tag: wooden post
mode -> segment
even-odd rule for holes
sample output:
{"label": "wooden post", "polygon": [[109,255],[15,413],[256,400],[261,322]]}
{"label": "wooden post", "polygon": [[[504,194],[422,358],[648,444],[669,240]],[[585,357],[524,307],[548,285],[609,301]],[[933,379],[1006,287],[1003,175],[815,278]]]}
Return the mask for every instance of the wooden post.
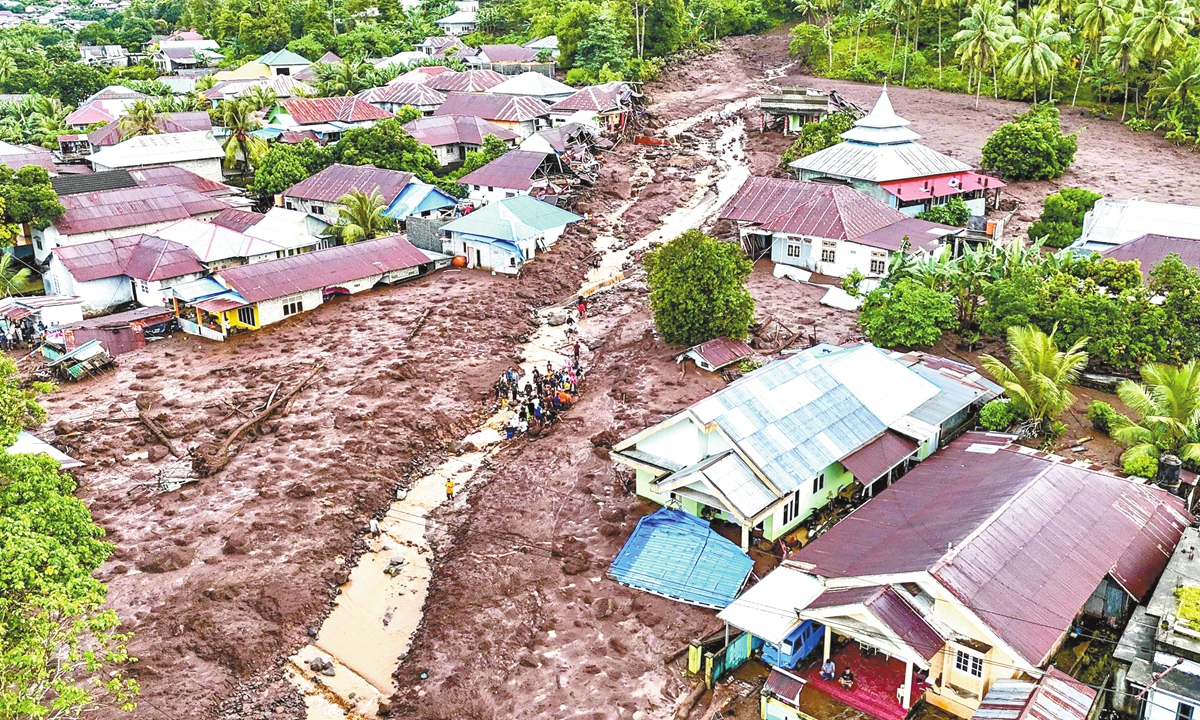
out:
{"label": "wooden post", "polygon": [[175,316],[179,318],[178,298],[173,296],[172,299],[173,307]]}
{"label": "wooden post", "polygon": [[913,664],[911,660],[907,660],[905,664],[906,665],[905,674],[905,679],[903,688],[902,707],[907,710],[911,705],[911,695],[913,676]]}
{"label": "wooden post", "polygon": [[824,625],[824,661],[828,661],[830,659],[831,651],[831,640],[832,634],[829,625]]}
{"label": "wooden post", "polygon": [[745,524],[742,524],[741,529],[741,548],[743,552],[747,552],[749,548],[750,527]]}
{"label": "wooden post", "polygon": [[196,307],[195,310],[196,318],[196,322],[198,326],[203,326],[200,308]]}

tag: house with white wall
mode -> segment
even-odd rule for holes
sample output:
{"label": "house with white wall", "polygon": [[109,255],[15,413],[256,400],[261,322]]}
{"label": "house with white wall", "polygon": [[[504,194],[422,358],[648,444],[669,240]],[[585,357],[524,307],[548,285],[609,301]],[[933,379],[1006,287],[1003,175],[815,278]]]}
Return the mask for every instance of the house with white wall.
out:
{"label": "house with white wall", "polygon": [[510,150],[500,157],[459,179],[459,183],[465,187],[469,198],[479,204],[488,204],[502,199],[529,195],[536,190],[543,190],[548,187],[551,171],[560,168],[557,155],[523,150]]}
{"label": "house with white wall", "polygon": [[525,195],[520,195],[498,200],[454,220],[442,227],[445,238],[443,245],[444,252],[465,257],[467,268],[480,268],[506,274],[515,274],[540,251],[545,253],[562,235],[568,226],[583,219],[579,216]]}
{"label": "house with white wall", "polygon": [[49,292],[78,296],[83,301],[85,311],[90,314],[101,313],[132,301],[148,307],[160,307],[169,303],[171,287],[203,276],[208,272],[196,253],[184,245],[146,234],[138,234],[74,245],[58,247],[53,250],[43,280]]}
{"label": "house with white wall", "polygon": [[514,144],[518,137],[515,132],[478,117],[462,115],[417,118],[404,125],[404,129],[418,141],[431,147],[441,166],[464,162],[468,152],[480,150],[486,136],[491,135],[502,141],[510,147]]}
{"label": "house with white wall", "polygon": [[101,148],[86,158],[96,173],[118,169],[131,169],[162,165],[174,165],[216,182],[221,182],[224,177],[222,164],[225,154],[221,142],[215,139],[211,131],[200,130],[170,133],[160,133],[136,136],[113,145]]}
{"label": "house with white wall", "polygon": [[321,221],[331,225],[337,222],[339,214],[339,199],[353,190],[369,194],[375,192],[379,194],[385,207],[391,204],[404,188],[415,180],[411,173],[377,168],[372,165],[353,165],[334,164],[284,191],[280,200],[284,208],[308,214]]}

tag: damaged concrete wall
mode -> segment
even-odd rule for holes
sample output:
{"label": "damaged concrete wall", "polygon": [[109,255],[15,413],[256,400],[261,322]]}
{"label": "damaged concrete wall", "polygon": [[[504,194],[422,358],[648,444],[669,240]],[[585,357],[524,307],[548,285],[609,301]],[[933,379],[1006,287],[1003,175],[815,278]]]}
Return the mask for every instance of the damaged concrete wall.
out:
{"label": "damaged concrete wall", "polygon": [[450,222],[453,218],[426,218],[413,216],[407,219],[405,223],[408,240],[416,247],[435,252],[443,252],[443,234],[440,227]]}

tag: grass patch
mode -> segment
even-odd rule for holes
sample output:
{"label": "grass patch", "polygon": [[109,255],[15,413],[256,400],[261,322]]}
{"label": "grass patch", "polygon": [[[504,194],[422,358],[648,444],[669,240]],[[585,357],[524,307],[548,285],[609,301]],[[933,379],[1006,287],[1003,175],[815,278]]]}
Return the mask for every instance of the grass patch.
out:
{"label": "grass patch", "polygon": [[1177,610],[1177,617],[1186,620],[1191,629],[1200,631],[1200,587],[1188,586],[1177,588],[1174,592],[1179,602]]}

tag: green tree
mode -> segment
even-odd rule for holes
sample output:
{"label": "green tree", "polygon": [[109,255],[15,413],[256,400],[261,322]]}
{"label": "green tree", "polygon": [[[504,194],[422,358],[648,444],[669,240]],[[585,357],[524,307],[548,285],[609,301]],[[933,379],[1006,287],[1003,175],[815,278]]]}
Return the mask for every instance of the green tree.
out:
{"label": "green tree", "polygon": [[1200,91],[1200,52],[1194,46],[1174,61],[1165,60],[1151,90],[1151,95],[1160,99],[1164,105],[1183,111],[1187,111],[1197,91]]}
{"label": "green tree", "polygon": [[262,110],[273,107],[276,102],[277,98],[276,93],[271,88],[261,85],[256,85],[248,88],[243,92],[239,98],[242,102],[246,103],[254,110]]}
{"label": "green tree", "polygon": [[919,218],[927,221],[960,227],[965,227],[971,215],[970,209],[959,196],[955,196],[945,203],[933,206],[919,214]]}
{"label": "green tree", "polygon": [[566,4],[562,11],[555,27],[555,33],[558,39],[560,54],[559,62],[566,68],[572,68],[576,66],[576,53],[579,43],[589,34],[591,25],[599,16],[601,12],[600,6],[587,0],[577,0]]}
{"label": "green tree", "polygon": [[228,134],[224,143],[225,158],[224,165],[228,170],[241,166],[244,176],[250,170],[257,168],[268,149],[267,141],[253,134],[262,125],[253,118],[251,106],[241,101],[226,101],[220,105],[221,115],[221,122]]}
{"label": "green tree", "polygon": [[340,62],[332,65],[320,64],[316,66],[316,88],[321,95],[326,97],[354,95],[372,86],[371,79],[370,66],[360,60],[345,59]]}
{"label": "green tree", "polygon": [[814,57],[821,57],[831,50],[830,40],[819,26],[806,23],[799,23],[789,31],[789,44],[788,53],[802,67],[807,67]]}
{"label": "green tree", "polygon": [[968,5],[968,13],[960,21],[961,30],[952,37],[953,42],[959,43],[956,53],[964,68],[969,68],[976,78],[976,110],[978,106],[984,73],[991,68],[994,87],[999,85],[996,81],[996,66],[1009,37],[1014,31],[1011,15],[1012,7],[1010,2],[998,0],[978,0]]}
{"label": "green tree", "polygon": [[650,303],[656,327],[668,343],[690,346],[719,337],[745,338],[754,316],[754,300],[744,286],[752,270],[752,263],[736,244],[719,241],[696,230],[690,230],[646,254],[644,261],[650,293]]}
{"label": "green tree", "polygon": [[77,63],[68,63],[53,66],[46,75],[41,86],[41,93],[57,98],[65,105],[78,105],[80,101],[90,96],[105,87],[108,83],[107,74],[96,66]]}
{"label": "green tree", "polygon": [[1075,134],[1067,135],[1062,132],[1057,108],[1042,105],[1016,117],[1012,122],[1002,124],[986,142],[982,150],[982,166],[986,169],[997,172],[1006,178],[1020,180],[1043,180],[1061,177],[1073,160],[1077,146]]}
{"label": "green tree", "polygon": [[1139,417],[1136,421],[1123,416],[1117,418],[1111,434],[1115,439],[1129,448],[1122,456],[1123,460],[1142,457],[1158,460],[1162,454],[1173,454],[1192,464],[1200,463],[1200,361],[1192,360],[1180,368],[1152,362],[1141,368],[1142,384],[1126,379],[1117,388],[1118,397]]}
{"label": "green tree", "polygon": [[1142,0],[1135,5],[1135,26],[1137,33],[1136,41],[1143,55],[1155,59],[1161,58],[1168,53],[1187,35],[1189,27],[1186,21],[1189,17],[1188,5],[1182,0]]}
{"label": "green tree", "polygon": [[0,206],[0,222],[6,225],[28,225],[37,230],[45,229],[65,212],[50,181],[47,171],[40,167],[31,165],[23,167],[15,173],[6,167],[0,167],[0,196],[3,200],[3,206]]}
{"label": "green tree", "polygon": [[1100,44],[1101,57],[1105,65],[1117,71],[1124,80],[1123,103],[1121,121],[1125,121],[1128,98],[1130,72],[1136,68],[1142,57],[1142,49],[1138,39],[1138,29],[1133,14],[1127,12],[1120,15],[1110,28],[1110,32],[1102,37]]}
{"label": "green tree", "polygon": [[296,145],[277,143],[271,145],[256,171],[251,186],[252,192],[261,197],[272,197],[328,167],[333,163],[333,153],[331,148],[318,145],[311,140],[306,140]]}
{"label": "green tree", "polygon": [[1044,202],[1043,210],[1038,220],[1030,226],[1028,233],[1030,240],[1042,241],[1045,246],[1055,248],[1064,248],[1080,237],[1085,215],[1103,195],[1098,194],[1082,188],[1063,188],[1048,196]]}
{"label": "green tree", "polygon": [[461,167],[450,175],[456,180],[480,168],[504,155],[510,148],[505,142],[493,135],[489,134],[484,137],[482,145],[479,150],[468,152]]}
{"label": "green tree", "polygon": [[780,165],[786,169],[794,161],[843,141],[841,134],[851,129],[856,118],[852,113],[843,111],[832,114],[818,122],[804,124],[793,143],[781,154]]}
{"label": "green tree", "polygon": [[1079,72],[1072,101],[1073,106],[1078,95],[1079,84],[1084,74],[1083,70],[1087,66],[1089,54],[1094,58],[1099,56],[1099,47],[1101,39],[1107,34],[1125,8],[1125,0],[1082,0],[1075,6],[1074,17],[1080,36],[1084,42],[1084,53],[1079,65]]}
{"label": "green tree", "polygon": [[1049,10],[1048,6],[1043,5],[1018,13],[1017,32],[1008,39],[1008,46],[1014,50],[1004,68],[1006,73],[1024,82],[1031,82],[1033,89],[1033,102],[1037,104],[1037,86],[1058,69],[1062,64],[1062,57],[1052,48],[1069,40],[1069,35],[1058,27],[1059,16]]}
{"label": "green tree", "polygon": [[627,46],[627,36],[610,12],[604,11],[598,13],[589,25],[587,34],[578,40],[572,66],[599,71],[605,67],[622,68],[631,56]]}
{"label": "green tree", "polygon": [[1066,427],[1055,419],[1074,404],[1075,396],[1068,390],[1088,363],[1088,354],[1084,349],[1088,338],[1081,338],[1065,351],[1059,351],[1052,333],[1048,335],[1035,326],[1017,326],[1008,328],[1007,349],[1011,365],[1006,365],[992,355],[980,355],[981,366],[996,379],[1012,402],[1015,409],[1029,421],[1029,429],[1033,434],[1059,436]]}
{"label": "green tree", "polygon": [[155,134],[159,132],[163,118],[151,102],[144,100],[138,100],[126,110],[125,114],[118,119],[118,127],[122,140],[141,135]]}
{"label": "green tree", "polygon": [[339,198],[338,220],[335,226],[335,232],[342,242],[349,243],[375,238],[395,229],[395,221],[381,214],[387,207],[377,188],[368,193],[355,189]]}
{"label": "green tree", "polygon": [[1200,276],[1196,269],[1186,264],[1175,254],[1170,254],[1158,265],[1151,270],[1148,290],[1151,295],[1162,299],[1162,308],[1165,320],[1160,333],[1169,345],[1166,355],[1157,358],[1178,364],[1200,356],[1200,334],[1196,330],[1200,325]]}
{"label": "green tree", "polygon": [[379,168],[411,172],[430,183],[434,181],[435,173],[440,167],[431,148],[419,142],[405,131],[396,119],[385,119],[368,128],[359,128],[348,131],[333,148],[335,162],[353,165],[372,164]]}
{"label": "green tree", "polygon": [[955,310],[952,298],[948,293],[933,289],[911,278],[905,278],[885,287],[880,287],[868,294],[862,306],[859,323],[867,337],[875,344],[885,347],[928,347],[936,343],[941,337],[944,330],[952,329],[955,325]]}

